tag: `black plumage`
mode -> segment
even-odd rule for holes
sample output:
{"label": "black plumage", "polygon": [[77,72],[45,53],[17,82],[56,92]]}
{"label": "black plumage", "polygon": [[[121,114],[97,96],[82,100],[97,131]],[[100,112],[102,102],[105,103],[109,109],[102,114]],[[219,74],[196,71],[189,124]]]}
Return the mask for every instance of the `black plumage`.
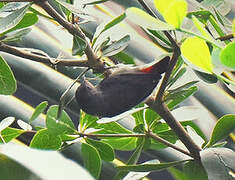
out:
{"label": "black plumage", "polygon": [[75,95],[77,102],[82,110],[89,114],[101,117],[112,117],[122,113],[132,108],[140,103],[148,97],[153,91],[161,78],[161,74],[165,72],[167,69],[170,58],[167,56],[160,61],[150,66],[146,67],[129,68],[126,70],[114,73],[109,76],[110,77],[105,78],[95,87],[89,82],[85,79],[78,88]]}

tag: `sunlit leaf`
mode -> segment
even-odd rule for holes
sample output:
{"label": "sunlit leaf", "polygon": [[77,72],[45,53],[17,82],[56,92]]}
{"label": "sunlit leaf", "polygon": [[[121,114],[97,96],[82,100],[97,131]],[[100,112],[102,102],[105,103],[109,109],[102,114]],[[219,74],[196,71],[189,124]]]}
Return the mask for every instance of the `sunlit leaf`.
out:
{"label": "sunlit leaf", "polygon": [[62,143],[61,138],[57,135],[53,134],[52,132],[47,129],[43,129],[38,131],[37,132],[34,136],[30,144],[30,147],[40,149],[53,150],[57,150],[61,147]]}
{"label": "sunlit leaf", "polygon": [[231,42],[221,51],[220,55],[220,59],[221,63],[225,65],[226,66],[233,68],[235,68],[235,42]]}
{"label": "sunlit leaf", "polygon": [[176,0],[166,0],[168,1],[162,0],[154,0],[154,4],[156,9],[162,14],[163,14],[165,10],[169,7],[169,5],[175,1]]}
{"label": "sunlit leaf", "polygon": [[0,121],[0,132],[11,125],[15,120],[15,117],[8,117]]}
{"label": "sunlit leaf", "polygon": [[33,123],[31,122],[34,121],[40,114],[44,112],[44,111],[48,105],[48,102],[46,101],[41,102],[39,105],[38,104],[34,111],[29,121],[29,123]]}
{"label": "sunlit leaf", "polygon": [[126,138],[122,137],[123,138],[117,137],[113,137],[111,138],[107,138],[102,140],[107,143],[113,147],[113,148],[117,150],[128,151],[132,150],[136,148],[136,144],[137,138],[135,137],[124,137]]}
{"label": "sunlit leaf", "polygon": [[110,118],[106,117],[102,118],[97,121],[97,123],[107,123],[117,121],[126,117],[134,113],[142,110],[147,108],[147,106],[143,107],[137,108],[135,108],[120,114],[116,116]]}
{"label": "sunlit leaf", "polygon": [[24,130],[27,131],[31,131],[32,130],[32,126],[29,124],[21,120],[17,120],[17,124]]}
{"label": "sunlit leaf", "polygon": [[1,152],[0,157],[1,161],[0,162],[0,167],[1,179],[8,180],[17,180],[15,179],[24,180],[63,180],[68,179],[95,180],[84,167],[80,164],[64,156],[61,152],[55,151],[51,151],[41,150],[30,148],[24,145],[15,143],[7,143],[9,144],[0,145]]}
{"label": "sunlit leaf", "polygon": [[46,119],[46,126],[51,133],[55,135],[66,134],[72,134],[76,131],[74,125],[72,121],[68,115],[65,111],[63,111],[59,120],[55,119],[57,118],[58,106],[54,106],[56,105],[52,106],[48,109]]}
{"label": "sunlit leaf", "polygon": [[0,94],[6,95],[10,95],[14,93],[16,90],[16,80],[13,74],[13,73],[8,65],[4,59],[0,56]]}
{"label": "sunlit leaf", "polygon": [[204,26],[197,18],[193,16],[192,18],[193,22],[196,27],[200,32],[202,35],[208,39],[212,40],[212,38],[208,32],[206,31]]}
{"label": "sunlit leaf", "polygon": [[171,30],[175,29],[174,26],[171,25],[157,19],[149,15],[149,14],[142,10],[134,7],[133,7],[126,9],[126,15],[129,20],[134,23],[144,28],[154,30],[160,30],[158,31],[165,30]]}
{"label": "sunlit leaf", "polygon": [[167,22],[172,25],[176,28],[180,28],[180,27],[182,23],[184,18],[185,18],[187,11],[187,4],[185,0],[174,0],[173,2],[169,4],[169,5],[163,13],[163,16],[166,21]]}
{"label": "sunlit leaf", "polygon": [[[0,142],[1,143],[7,143],[16,138],[20,135],[26,131],[23,130],[14,128],[9,127],[5,128],[5,129],[1,131],[1,135]],[[3,141],[4,139],[4,142]]]}
{"label": "sunlit leaf", "polygon": [[212,73],[213,71],[213,67],[210,54],[209,49],[205,41],[197,37],[190,37],[186,39],[181,46],[181,50],[183,55],[190,63],[203,70],[207,72]]}

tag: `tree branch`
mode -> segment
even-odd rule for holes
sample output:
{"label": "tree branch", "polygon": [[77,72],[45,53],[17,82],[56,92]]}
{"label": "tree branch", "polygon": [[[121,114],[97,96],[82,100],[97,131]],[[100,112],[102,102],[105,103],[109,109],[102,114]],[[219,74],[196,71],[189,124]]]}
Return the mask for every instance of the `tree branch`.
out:
{"label": "tree branch", "polygon": [[34,2],[42,8],[52,17],[62,26],[69,31],[72,35],[77,36],[84,40],[87,44],[85,51],[86,57],[87,55],[88,63],[89,67],[97,72],[104,72],[104,65],[102,61],[96,56],[87,40],[85,35],[82,31],[78,25],[74,24],[71,23],[66,20],[58,13],[54,10],[48,2],[47,0],[33,0]]}
{"label": "tree branch", "polygon": [[84,67],[88,67],[88,61],[86,60],[65,59],[50,58],[48,57],[35,54],[33,54],[27,51],[22,50],[19,48],[5,44],[2,42],[0,42],[0,51],[8,53],[14,55],[24,58],[29,59],[33,61],[39,62],[47,64],[57,65],[60,66],[60,65],[65,66],[75,66]]}
{"label": "tree branch", "polygon": [[[146,103],[161,116],[176,134],[184,145],[185,145],[190,152],[192,157],[196,160],[200,160],[200,155],[199,153],[201,149],[194,142],[183,127],[172,115],[168,108],[163,102],[163,100],[164,92],[167,86],[168,81],[176,63],[178,59],[178,58],[181,54],[180,49],[177,43],[173,38],[168,31],[162,31],[171,43],[173,50],[173,55],[170,62],[169,66],[166,72],[159,90],[155,99],[152,97],[149,98]],[[147,12],[154,17],[157,18],[157,17],[154,13],[145,2],[144,0],[138,0]]]}

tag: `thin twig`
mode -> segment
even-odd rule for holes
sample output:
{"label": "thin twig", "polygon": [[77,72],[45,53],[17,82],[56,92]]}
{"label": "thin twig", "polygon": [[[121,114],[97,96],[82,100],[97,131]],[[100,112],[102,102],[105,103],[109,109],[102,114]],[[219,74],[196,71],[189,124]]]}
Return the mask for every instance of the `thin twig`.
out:
{"label": "thin twig", "polygon": [[2,42],[0,42],[0,51],[8,53],[14,55],[31,60],[36,62],[40,62],[46,64],[50,64],[60,66],[75,66],[84,67],[88,67],[88,61],[86,60],[67,59],[47,58],[49,57],[47,57],[35,54],[33,54],[29,52],[16,47],[5,44]]}
{"label": "thin twig", "polygon": [[[57,119],[58,121],[61,116],[63,110],[66,104],[67,105],[67,103],[65,103],[65,102],[67,98],[67,96],[69,92],[75,84],[76,82],[77,84],[78,80],[91,68],[87,68],[80,74],[79,75],[74,81],[66,90],[62,95],[60,98],[60,99],[57,115]],[[73,98],[72,99],[67,102],[72,102],[71,101]]]}
{"label": "thin twig", "polygon": [[81,137],[146,137],[146,134],[89,134],[83,133],[79,133],[77,134]]}
{"label": "thin twig", "polygon": [[146,133],[150,136],[150,137],[163,144],[176,150],[183,153],[184,154],[188,155],[189,156],[193,157],[190,153],[178,147],[162,138],[153,133],[153,132],[150,131]]}
{"label": "thin twig", "polygon": [[223,41],[229,40],[234,38],[234,35],[233,34],[229,34],[221,37],[215,38],[220,40]]}

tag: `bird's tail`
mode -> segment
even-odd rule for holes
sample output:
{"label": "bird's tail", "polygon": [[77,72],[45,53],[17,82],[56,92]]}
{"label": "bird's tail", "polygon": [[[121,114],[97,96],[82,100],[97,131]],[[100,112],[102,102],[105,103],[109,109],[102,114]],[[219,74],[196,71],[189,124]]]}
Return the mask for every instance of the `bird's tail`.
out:
{"label": "bird's tail", "polygon": [[168,66],[169,64],[170,58],[171,57],[167,56],[165,57],[156,63],[148,67],[141,69],[142,72],[151,73],[157,73],[161,74],[167,71]]}

